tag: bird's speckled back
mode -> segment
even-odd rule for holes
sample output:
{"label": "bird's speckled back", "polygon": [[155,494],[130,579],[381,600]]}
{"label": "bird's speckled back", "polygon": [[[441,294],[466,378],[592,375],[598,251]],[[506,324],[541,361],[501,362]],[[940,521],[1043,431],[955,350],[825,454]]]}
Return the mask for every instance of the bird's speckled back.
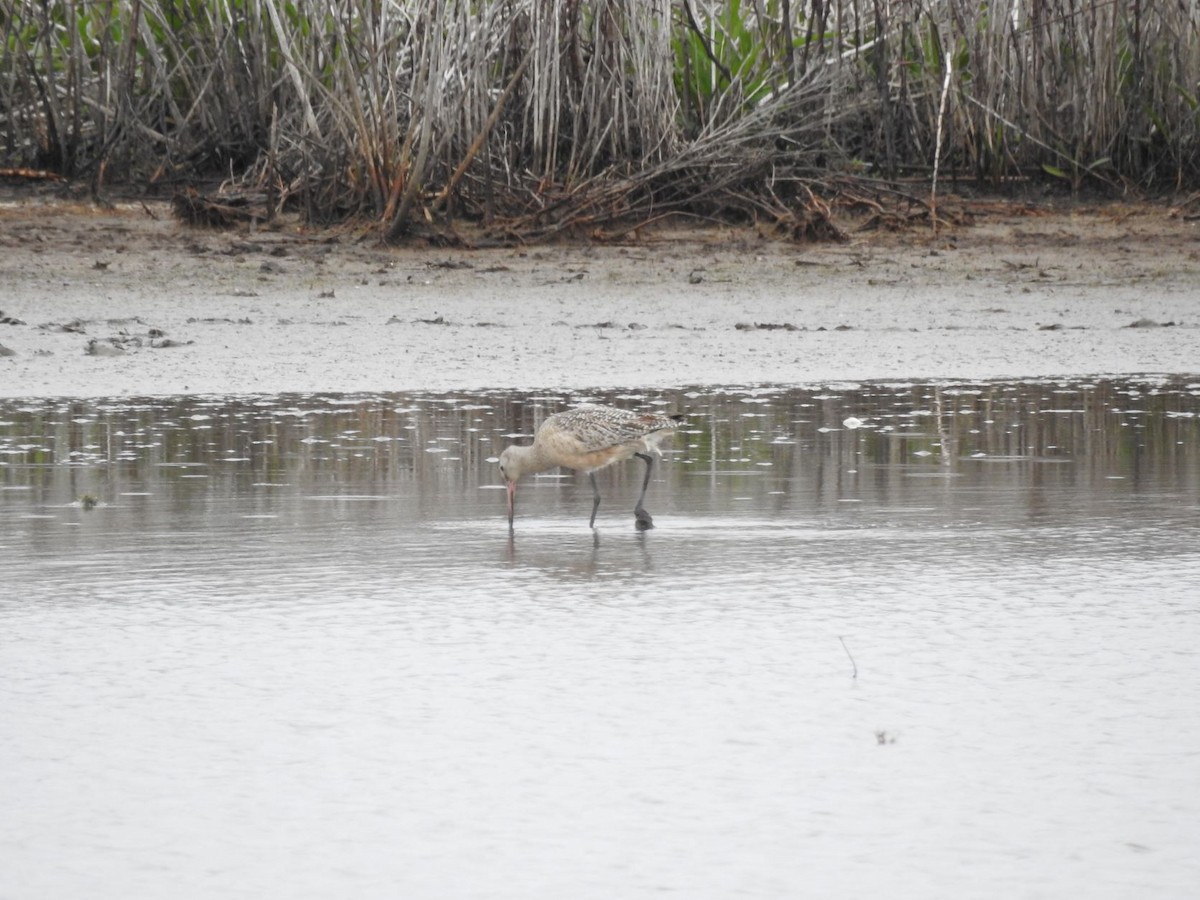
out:
{"label": "bird's speckled back", "polygon": [[551,415],[539,428],[538,439],[549,439],[553,433],[556,440],[568,438],[577,445],[578,451],[587,453],[630,444],[640,444],[649,450],[657,449],[657,443],[678,427],[680,418],[648,413],[639,413],[607,406],[585,405]]}

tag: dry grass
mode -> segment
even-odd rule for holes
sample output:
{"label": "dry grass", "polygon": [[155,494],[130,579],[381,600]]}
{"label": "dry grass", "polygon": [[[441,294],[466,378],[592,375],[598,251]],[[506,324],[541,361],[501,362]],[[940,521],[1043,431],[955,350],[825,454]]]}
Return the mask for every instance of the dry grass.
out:
{"label": "dry grass", "polygon": [[670,214],[767,219],[792,235],[837,234],[820,199],[851,179],[864,184],[917,175],[1001,184],[1033,175],[1068,184],[1177,191],[1200,182],[1200,16],[1194,4],[1063,0],[1016,0],[987,4],[964,0],[672,0],[292,0],[106,0],[85,4],[47,0],[0,0],[0,163],[44,168],[89,181],[96,194],[118,177],[177,187],[215,178],[266,196],[267,214],[289,205],[316,222],[366,216],[390,239],[430,228],[449,236],[453,221],[472,219],[494,234],[525,240],[569,230],[590,232]]}

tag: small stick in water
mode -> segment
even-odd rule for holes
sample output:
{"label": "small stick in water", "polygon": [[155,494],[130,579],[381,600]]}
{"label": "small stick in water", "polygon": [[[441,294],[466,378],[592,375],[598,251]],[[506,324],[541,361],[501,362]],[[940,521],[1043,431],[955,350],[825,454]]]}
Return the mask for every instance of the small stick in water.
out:
{"label": "small stick in water", "polygon": [[853,670],[853,678],[857,679],[857,666],[854,659],[849,650],[843,638],[839,635],[839,640],[852,664]]}

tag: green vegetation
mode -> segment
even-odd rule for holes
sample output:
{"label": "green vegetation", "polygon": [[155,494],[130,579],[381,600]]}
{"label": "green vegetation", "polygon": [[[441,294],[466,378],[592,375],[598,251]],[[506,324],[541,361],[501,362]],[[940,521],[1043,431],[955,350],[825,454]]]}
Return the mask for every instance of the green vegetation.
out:
{"label": "green vegetation", "polygon": [[347,0],[0,0],[0,166],[35,167],[90,181],[96,192],[117,179],[177,188],[214,179],[261,195],[268,211],[291,206],[315,221],[367,217],[392,239],[412,230],[470,219],[496,235],[529,239],[569,230],[588,231],[675,214],[754,217],[803,235],[829,225],[821,197],[844,185],[942,177],[1001,186],[1014,179],[1165,191],[1196,187],[1200,178],[1200,12],[1184,3],[1078,3],[1073,0],[915,0],[901,4],[883,0]]}

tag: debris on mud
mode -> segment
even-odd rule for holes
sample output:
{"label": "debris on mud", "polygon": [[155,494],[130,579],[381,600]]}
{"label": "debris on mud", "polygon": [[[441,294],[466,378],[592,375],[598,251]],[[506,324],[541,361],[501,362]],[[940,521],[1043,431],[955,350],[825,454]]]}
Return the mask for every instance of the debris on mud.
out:
{"label": "debris on mud", "polygon": [[85,333],[87,323],[83,320],[77,318],[65,323],[48,322],[38,326],[41,330],[54,332],[73,333]]}
{"label": "debris on mud", "polygon": [[235,190],[203,194],[194,188],[189,187],[174,196],[172,202],[173,212],[178,219],[191,225],[216,229],[228,229],[239,223],[255,222],[268,220],[270,211],[265,193]]}
{"label": "debris on mud", "polygon": [[807,330],[788,322],[776,323],[772,322],[758,323],[752,323],[740,322],[735,324],[735,329],[743,331],[759,330],[770,331],[778,330],[789,331],[798,331]]}
{"label": "debris on mud", "polygon": [[1173,321],[1160,322],[1144,317],[1136,320],[1125,327],[1132,328],[1148,328],[1173,327],[1179,324]]}
{"label": "debris on mud", "polygon": [[132,334],[123,332],[104,338],[92,338],[87,341],[84,351],[86,355],[97,356],[117,356],[145,348],[152,349],[166,349],[186,346],[194,343],[194,341],[183,341],[167,338],[164,329],[150,328],[143,334]]}
{"label": "debris on mud", "polygon": [[104,339],[94,338],[89,340],[85,346],[85,354],[93,356],[104,357],[108,357],[124,355],[126,352],[125,348],[111,339]]}

